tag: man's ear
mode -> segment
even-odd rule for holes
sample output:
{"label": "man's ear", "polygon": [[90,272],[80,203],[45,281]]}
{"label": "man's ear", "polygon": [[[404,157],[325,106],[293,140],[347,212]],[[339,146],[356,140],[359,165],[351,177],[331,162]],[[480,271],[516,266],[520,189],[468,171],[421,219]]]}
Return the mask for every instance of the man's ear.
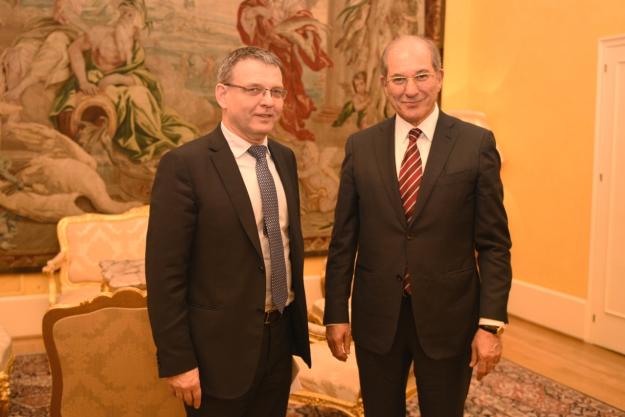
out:
{"label": "man's ear", "polygon": [[217,83],[215,87],[215,98],[219,105],[222,109],[227,109],[226,98],[227,90],[226,86],[220,83]]}

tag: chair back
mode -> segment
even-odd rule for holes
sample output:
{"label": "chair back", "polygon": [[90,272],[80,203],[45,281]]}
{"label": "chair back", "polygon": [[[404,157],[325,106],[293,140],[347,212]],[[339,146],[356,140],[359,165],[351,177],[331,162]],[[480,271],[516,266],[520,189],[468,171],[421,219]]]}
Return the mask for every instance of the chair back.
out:
{"label": "chair back", "polygon": [[[131,262],[144,262],[149,206],[141,206],[120,214],[102,214],[92,213],[61,218],[57,226],[57,234],[61,251],[55,260],[59,267],[58,285],[51,285],[50,304],[78,304],[78,302],[85,301],[98,292],[103,283],[105,268],[116,268],[115,263],[124,264]],[[70,291],[75,291],[78,297],[71,297]]]}
{"label": "chair back", "polygon": [[158,378],[155,349],[148,319],[145,292],[134,288],[125,288],[113,293],[103,293],[91,301],[72,307],[53,307],[43,317],[43,336],[52,374],[52,396],[50,410],[51,417],[103,417],[107,416],[134,417],[181,417],[185,415],[183,404],[171,394],[165,381]]}

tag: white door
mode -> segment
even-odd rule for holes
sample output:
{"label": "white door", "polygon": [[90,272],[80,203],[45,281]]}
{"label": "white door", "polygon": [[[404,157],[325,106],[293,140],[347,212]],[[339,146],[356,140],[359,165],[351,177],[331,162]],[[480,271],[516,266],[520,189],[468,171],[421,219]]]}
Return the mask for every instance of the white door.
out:
{"label": "white door", "polygon": [[589,280],[589,308],[587,332],[587,341],[625,354],[625,34],[623,36],[599,40],[599,69],[597,97],[595,160],[593,187],[593,201]]}

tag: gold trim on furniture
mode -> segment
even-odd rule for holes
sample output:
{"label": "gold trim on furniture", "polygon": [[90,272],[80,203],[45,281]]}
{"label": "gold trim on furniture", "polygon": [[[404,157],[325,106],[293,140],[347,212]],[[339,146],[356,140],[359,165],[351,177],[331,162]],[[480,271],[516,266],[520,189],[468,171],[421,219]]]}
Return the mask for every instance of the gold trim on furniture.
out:
{"label": "gold trim on furniture", "polygon": [[129,286],[112,293],[103,293],[92,300],[73,307],[52,307],[43,317],[43,340],[49,360],[52,378],[52,393],[50,407],[50,417],[81,417],[91,415],[165,415],[169,417],[183,417],[185,407],[168,390],[166,382],[158,377],[155,352],[147,315],[146,292]]}

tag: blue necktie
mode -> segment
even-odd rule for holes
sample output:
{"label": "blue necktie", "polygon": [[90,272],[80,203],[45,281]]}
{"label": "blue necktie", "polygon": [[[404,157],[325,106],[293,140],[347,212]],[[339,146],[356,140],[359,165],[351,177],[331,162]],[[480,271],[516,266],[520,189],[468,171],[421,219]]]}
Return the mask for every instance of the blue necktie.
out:
{"label": "blue necktie", "polygon": [[247,151],[256,158],[256,172],[261,194],[262,208],[266,233],[269,241],[271,269],[271,295],[274,307],[282,312],[286,304],[288,293],[287,287],[285,258],[279,220],[279,213],[277,193],[273,177],[269,170],[266,155],[268,150],[266,146],[260,145],[253,145]]}

